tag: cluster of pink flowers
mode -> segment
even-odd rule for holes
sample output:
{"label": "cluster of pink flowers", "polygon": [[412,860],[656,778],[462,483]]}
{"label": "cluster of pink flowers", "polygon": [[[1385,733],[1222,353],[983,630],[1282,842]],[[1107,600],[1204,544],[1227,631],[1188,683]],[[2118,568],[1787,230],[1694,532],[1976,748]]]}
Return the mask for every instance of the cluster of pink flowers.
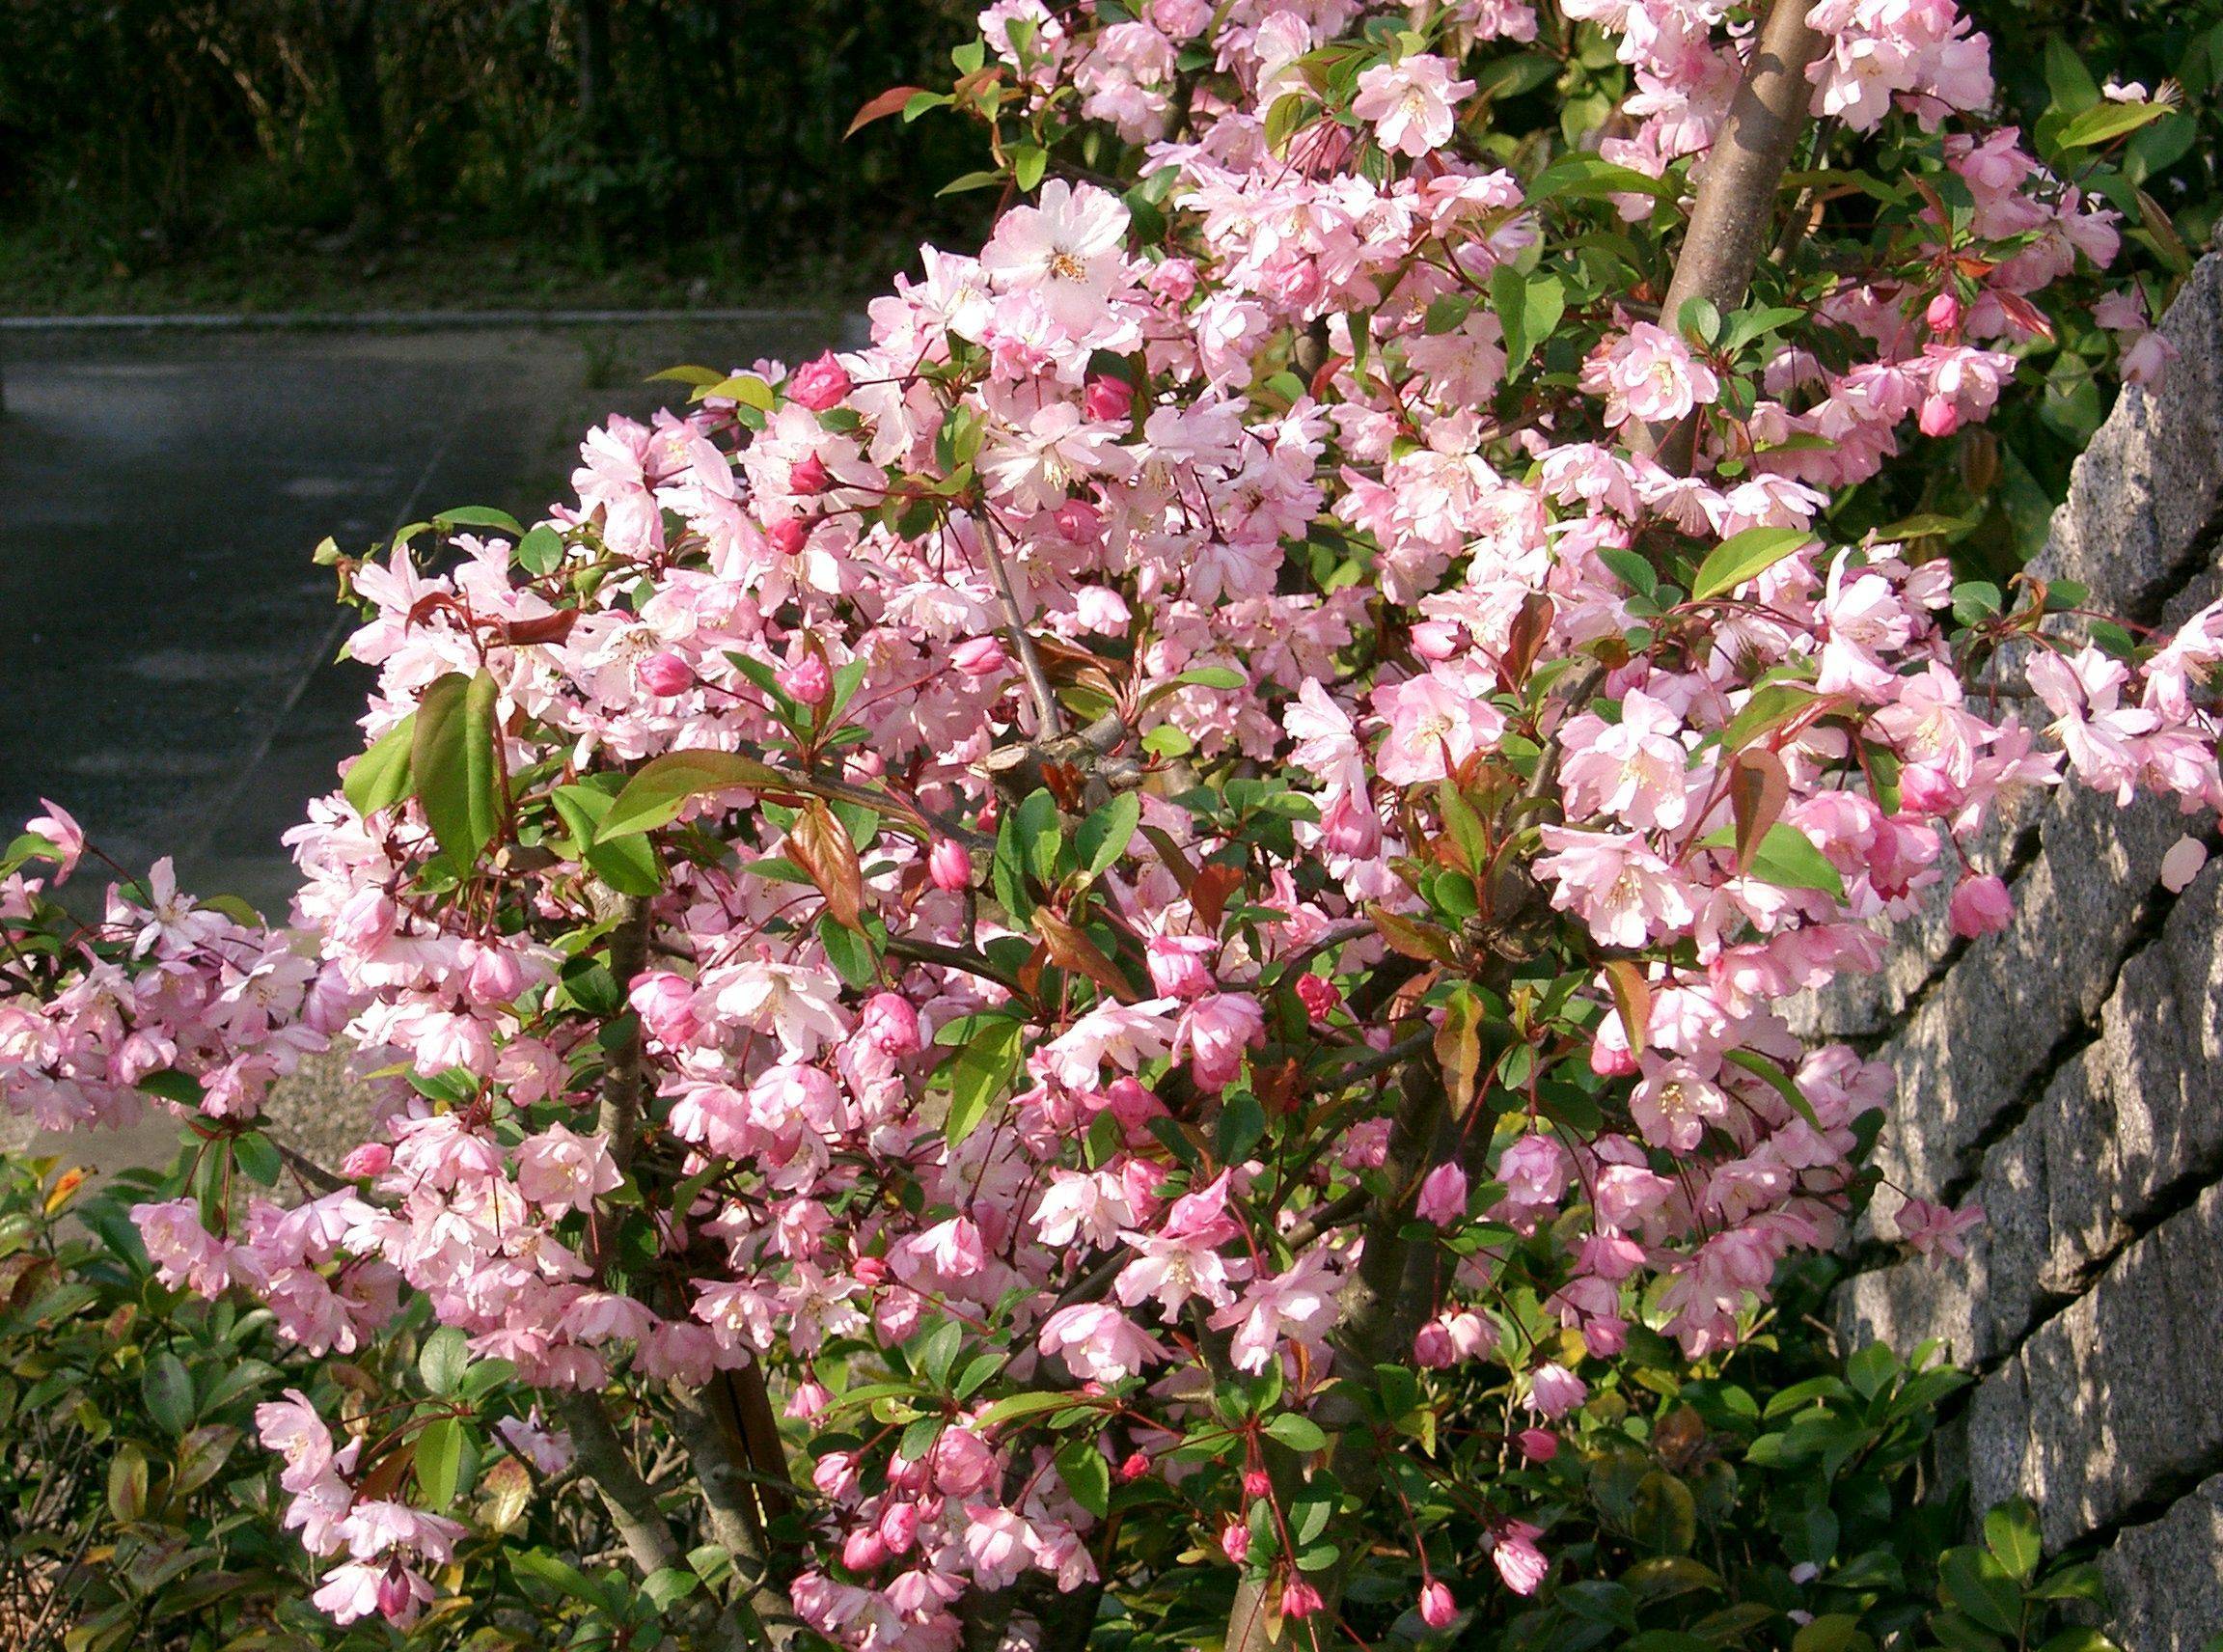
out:
{"label": "cluster of pink flowers", "polygon": [[[1065,9],[1001,0],[981,19],[1004,120],[1078,107],[1146,151],[1143,198],[1055,177],[1004,212],[976,259],[937,251],[872,307],[865,348],[702,377],[693,409],[591,433],[567,505],[525,535],[457,534],[445,563],[400,547],[346,569],[367,617],[347,649],[379,672],[362,764],[290,837],[305,879],[287,938],[178,896],[164,868],[79,933],[15,872],[0,921],[69,935],[0,999],[0,1095],[49,1124],[120,1122],[152,1076],[183,1074],[210,1143],[237,1137],[271,1080],[342,1032],[381,1096],[376,1128],[320,1198],[209,1219],[195,1198],[142,1209],[148,1250],[170,1281],[252,1292],[309,1348],[348,1351],[414,1298],[536,1390],[692,1387],[763,1370],[811,1456],[814,1545],[790,1579],[794,1609],[841,1645],[944,1652],[967,1592],[1116,1582],[1117,1552],[1031,1395],[1070,1394],[1110,1482],[1163,1478],[1231,1562],[1266,1568],[1283,1613],[1319,1610],[1315,1582],[1255,1553],[1250,1513],[1281,1498],[1249,1433],[1215,1422],[1213,1382],[1273,1374],[1299,1414],[1331,1385],[1365,1199],[1401,1198],[1456,1252],[1408,1354],[1427,1373],[1501,1365],[1524,1460],[1549,1462],[1590,1391],[1572,1361],[1610,1362],[1640,1324],[1701,1357],[1735,1343],[1785,1256],[1840,1239],[1863,1117],[1890,1098],[1885,1069],[1790,1034],[1781,1001],[1879,961],[1884,933],[1944,880],[1964,934],[1999,927],[2007,892],[1962,854],[2001,797],[2061,777],[2216,812],[2218,609],[2136,661],[2041,638],[2042,591],[1958,624],[1949,566],[1894,541],[1831,543],[1819,512],[1912,441],[1987,418],[2045,319],[2029,296],[2114,255],[2110,216],[1967,114],[1989,99],[1987,47],[1947,2],[1821,5],[1814,106],[1854,131],[1910,122],[1974,206],[1914,213],[1889,262],[1838,274],[1735,343],[1550,265],[1573,212],[1464,144],[1477,62],[1538,30],[1519,0],[1427,7],[1425,50],[1363,25],[1413,11],[1339,0]],[[317,1600],[341,1617],[413,1614],[458,1533],[451,1521],[349,1489],[353,1457],[298,1397],[262,1413],[305,1542],[337,1561]],[[1561,10],[1609,30],[1639,89],[1605,159],[1655,179],[1712,141],[1750,46],[1713,6],[1590,0]],[[1481,1007],[1501,1018],[1455,1137],[1413,1188],[1381,1192],[1404,1062],[1461,1063],[1458,1027]],[[472,837],[423,765],[386,785],[435,713],[483,716],[493,822]],[[1506,1502],[1482,1536],[1507,1586],[1533,1592],[1551,1572],[1546,1534]],[[2013,644],[2051,722],[2032,728],[1975,682]],[[1552,365],[1499,305],[1553,269]],[[947,1327],[980,1378],[931,1399],[916,1350]],[[1511,1256],[1564,1335],[1539,1342],[1509,1296]],[[998,788],[999,757],[1032,742],[1049,792]],[[1963,1217],[1909,1206],[1907,1238],[1950,1253]],[[1416,1540],[1418,1611],[1440,1628],[1456,1609]],[[1696,459],[1671,468],[1642,433],[1688,421]],[[1610,192],[1633,224],[1656,205],[1616,173]],[[40,840],[74,861],[75,833],[56,811]]]}

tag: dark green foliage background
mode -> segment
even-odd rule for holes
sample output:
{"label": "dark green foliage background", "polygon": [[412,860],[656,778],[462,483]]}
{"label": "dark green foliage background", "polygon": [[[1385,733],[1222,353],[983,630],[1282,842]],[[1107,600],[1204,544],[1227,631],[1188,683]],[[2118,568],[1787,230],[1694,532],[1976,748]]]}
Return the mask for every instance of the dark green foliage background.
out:
{"label": "dark green foliage background", "polygon": [[843,287],[868,291],[926,234],[966,234],[978,203],[935,204],[938,187],[977,163],[975,133],[955,121],[841,135],[865,96],[891,85],[947,79],[949,50],[970,29],[970,8],[947,0],[0,0],[0,289],[15,289],[15,308],[69,307],[71,289],[200,272],[212,298],[230,279],[257,300],[255,262],[300,254],[375,272],[415,247],[479,251],[487,264],[468,293],[427,292],[452,304],[524,272],[543,285],[618,274],[634,282],[710,280],[723,303],[743,287],[783,286],[814,263],[841,266]]}

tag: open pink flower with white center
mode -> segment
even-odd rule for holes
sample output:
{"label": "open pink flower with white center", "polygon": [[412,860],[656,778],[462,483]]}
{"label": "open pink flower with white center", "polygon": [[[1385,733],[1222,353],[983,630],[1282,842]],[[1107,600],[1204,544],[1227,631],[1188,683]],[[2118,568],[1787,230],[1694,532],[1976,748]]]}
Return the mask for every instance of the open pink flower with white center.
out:
{"label": "open pink flower with white center", "polygon": [[807,1060],[826,1043],[842,1041],[849,1029],[839,1005],[839,981],[823,970],[759,957],[706,976],[702,984],[713,992],[716,1008],[722,1015],[745,1026],[771,1032],[788,1056]]}
{"label": "open pink flower with white center", "polygon": [[1377,769],[1383,778],[1401,785],[1432,783],[1440,779],[1475,751],[1495,744],[1503,729],[1503,715],[1467,688],[1433,672],[1374,692],[1374,711],[1388,718],[1390,727],[1378,755]]}
{"label": "open pink flower with white center", "polygon": [[1137,1221],[1137,1212],[1120,1178],[1107,1171],[1082,1173],[1060,1170],[1052,1171],[1050,1186],[1036,1204],[1032,1219],[1042,1244],[1061,1249],[1082,1240],[1098,1247],[1109,1246],[1116,1239],[1119,1229]]}
{"label": "open pink flower with white center", "polygon": [[233,926],[224,914],[203,906],[178,890],[173,859],[164,857],[154,862],[145,881],[146,904],[142,906],[112,893],[109,901],[111,922],[136,929],[134,957],[159,950],[164,955],[186,950],[219,937]]}
{"label": "open pink flower with white center", "polygon": [[1898,699],[1876,713],[1872,721],[1904,762],[1935,767],[1963,787],[1972,777],[1976,758],[1987,736],[1982,722],[1966,710],[1962,685],[1952,671],[1935,660],[1920,674],[1893,679]]}
{"label": "open pink flower with white center", "polygon": [[1107,1060],[1121,1071],[1132,1072],[1145,1062],[1168,1053],[1172,1031],[1166,1017],[1175,1005],[1171,999],[1157,999],[1131,1005],[1107,1004],[1096,1006],[1038,1053],[1053,1077],[1071,1090],[1095,1089]]}
{"label": "open pink flower with white center", "polygon": [[1122,478],[1133,470],[1133,456],[1119,442],[1122,427],[1090,421],[1070,400],[1053,399],[1021,416],[1016,423],[993,430],[977,461],[977,469],[997,496],[1021,511],[1050,510],[1065,501],[1075,485],[1099,476]]}
{"label": "open pink flower with white center", "polygon": [[1638,321],[1606,354],[1592,358],[1582,369],[1582,388],[1606,398],[1605,422],[1616,428],[1632,420],[1650,425],[1671,424],[1688,415],[1697,404],[1715,401],[1721,392],[1718,378],[1709,367],[1695,359],[1687,344],[1680,337],[1654,323]]}
{"label": "open pink flower with white center", "polygon": [[334,1461],[332,1437],[321,1418],[299,1389],[288,1389],[282,1400],[258,1405],[255,1416],[259,1437],[264,1446],[279,1453],[287,1465],[281,1474],[281,1484],[288,1492],[300,1493],[323,1476]]}
{"label": "open pink flower with white center", "polygon": [[1534,1540],[1543,1534],[1539,1527],[1518,1520],[1508,1520],[1495,1532],[1491,1547],[1492,1560],[1507,1587],[1521,1595],[1534,1595],[1550,1572],[1551,1564]]}
{"label": "open pink flower with white center", "polygon": [[1727,1118],[1730,1104],[1725,1092],[1687,1060],[1666,1060],[1649,1052],[1641,1058],[1643,1076],[1631,1096],[1631,1112],[1645,1140],[1654,1145],[1688,1154],[1697,1147],[1706,1126]]}
{"label": "open pink flower with white center", "polygon": [[1076,338],[1087,336],[1101,325],[1109,294],[1128,278],[1123,249],[1131,219],[1128,210],[1115,195],[1090,185],[1074,186],[1059,178],[1044,183],[1036,205],[1017,206],[1002,218],[981,255],[980,266],[998,291],[1031,293],[1054,322]]}
{"label": "open pink flower with white center", "polygon": [[2157,727],[2158,717],[2149,710],[2119,705],[2120,692],[2128,678],[2128,668],[2089,645],[2071,656],[2042,651],[2031,659],[2026,670],[2031,686],[2056,717],[2047,731],[2060,741],[2079,778],[2097,789],[2115,791],[2119,803],[2128,803],[2142,761],[2137,743]]}
{"label": "open pink flower with white center", "polygon": [[1966,1256],[1962,1236],[1983,1224],[1987,1218],[1980,1206],[1971,1204],[1957,1211],[1936,1202],[1909,1198],[1892,1217],[1900,1239],[1935,1263],[1946,1257],[1959,1259]]}
{"label": "open pink flower with white center", "polygon": [[1695,916],[1688,884],[1638,835],[1582,831],[1547,824],[1540,829],[1542,844],[1551,852],[1534,863],[1538,874],[1552,881],[1552,906],[1578,914],[1602,945],[1631,949],[1640,948],[1651,939],[1686,927]]}
{"label": "open pink flower with white center", "polygon": [[1246,1257],[1223,1258],[1216,1249],[1236,1236],[1241,1229],[1225,1210],[1230,1171],[1223,1171],[1214,1181],[1173,1202],[1157,1233],[1126,1229],[1120,1235],[1138,1253],[1114,1279],[1113,1294],[1130,1308],[1154,1297],[1169,1321],[1192,1296],[1200,1297],[1213,1308],[1224,1308],[1235,1299],[1230,1281],[1248,1278],[1251,1265]]}
{"label": "open pink flower with white center", "polygon": [[1381,148],[1417,159],[1448,144],[1454,129],[1457,104],[1474,92],[1474,82],[1454,78],[1452,65],[1442,58],[1430,53],[1413,53],[1394,63],[1375,65],[1360,73],[1351,110],[1357,118],[1372,123]]}
{"label": "open pink flower with white center", "polygon": [[516,1179],[520,1193],[534,1203],[554,1211],[583,1211],[590,1208],[596,1198],[620,1186],[624,1179],[612,1155],[608,1140],[600,1135],[585,1136],[557,1123],[521,1143],[515,1152]]}
{"label": "open pink flower with white center", "polygon": [[1681,827],[1688,813],[1688,756],[1678,737],[1682,721],[1670,707],[1636,688],[1622,699],[1620,723],[1611,725],[1591,714],[1578,718],[1568,726],[1562,772],[1571,807],[1580,813],[1606,812],[1638,829]]}
{"label": "open pink flower with white center", "polygon": [[1257,1279],[1248,1286],[1240,1300],[1215,1312],[1209,1323],[1216,1329],[1234,1329],[1230,1349],[1231,1362],[1238,1369],[1264,1371],[1284,1338],[1315,1342],[1332,1327],[1340,1313],[1337,1297],[1342,1281],[1334,1272],[1323,1248],[1307,1252],[1283,1273]]}
{"label": "open pink flower with white center", "polygon": [[1102,1303],[1082,1303],[1060,1309],[1045,1320],[1035,1340],[1040,1354],[1059,1356],[1075,1375],[1085,1380],[1112,1383],[1139,1372],[1148,1364],[1167,1358],[1163,1345],[1112,1306]]}

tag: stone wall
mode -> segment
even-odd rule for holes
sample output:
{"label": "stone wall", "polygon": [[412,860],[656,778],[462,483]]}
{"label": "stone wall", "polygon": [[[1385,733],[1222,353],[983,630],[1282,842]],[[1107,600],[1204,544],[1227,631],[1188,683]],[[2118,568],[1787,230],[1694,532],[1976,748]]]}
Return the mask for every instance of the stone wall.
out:
{"label": "stone wall", "polygon": [[[2157,883],[2161,856],[2189,824],[2171,808],[2113,801],[2070,786],[2008,812],[1976,859],[2013,884],[2017,910],[2005,933],[1958,943],[1943,922],[1942,898],[1903,939],[1882,975],[1805,1006],[1806,1032],[1846,1037],[1893,1063],[1901,1100],[1878,1153],[1888,1181],[1910,1196],[1981,1201],[1990,1216],[1963,1265],[1903,1260],[1879,1244],[1839,1294],[1838,1319],[1852,1342],[1882,1337],[1904,1352],[1933,1336],[1980,1376],[1943,1438],[1948,1469],[1966,1473],[1978,1508],[2021,1494],[2038,1505],[2048,1549],[2096,1554],[2111,1587],[2110,1629],[2130,1652],[2199,1648],[2223,1630],[2223,855],[2176,896]],[[2182,353],[2157,395],[2128,389],[2076,469],[2072,497],[2055,518],[2040,571],[2088,584],[2096,605],[2147,621],[2181,617],[2223,591],[2223,256],[2203,261],[2163,325]],[[1902,1196],[1884,1189],[1870,1219],[1887,1217]]]}

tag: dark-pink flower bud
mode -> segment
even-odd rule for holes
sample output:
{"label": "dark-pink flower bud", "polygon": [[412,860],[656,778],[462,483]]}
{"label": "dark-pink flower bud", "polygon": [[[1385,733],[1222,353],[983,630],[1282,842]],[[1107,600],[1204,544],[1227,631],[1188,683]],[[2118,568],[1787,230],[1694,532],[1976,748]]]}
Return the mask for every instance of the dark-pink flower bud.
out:
{"label": "dark-pink flower bud", "polygon": [[641,661],[636,674],[641,684],[648,693],[661,698],[669,698],[684,693],[696,683],[696,675],[691,666],[677,654],[670,651],[660,651]]}
{"label": "dark-pink flower bud", "polygon": [[882,992],[867,1000],[861,1012],[860,1029],[868,1041],[888,1055],[900,1057],[914,1053],[921,1047],[920,1030],[916,1010],[906,999],[895,993]]}
{"label": "dark-pink flower bud", "polygon": [[814,412],[824,412],[837,404],[853,388],[850,376],[831,350],[794,369],[788,382],[789,400]]}
{"label": "dark-pink flower bud", "polygon": [[797,702],[812,706],[824,703],[831,695],[833,687],[832,674],[824,657],[816,652],[809,652],[777,674],[777,680],[781,688]]}
{"label": "dark-pink flower bud", "polygon": [[1088,378],[1084,391],[1084,412],[1090,421],[1104,423],[1124,422],[1130,417],[1135,394],[1133,388],[1123,380],[1108,374],[1098,374]]}
{"label": "dark-pink flower bud", "polygon": [[941,891],[954,893],[970,887],[973,881],[973,867],[970,854],[964,845],[952,839],[941,838],[934,840],[928,855],[928,876],[935,888]]}

